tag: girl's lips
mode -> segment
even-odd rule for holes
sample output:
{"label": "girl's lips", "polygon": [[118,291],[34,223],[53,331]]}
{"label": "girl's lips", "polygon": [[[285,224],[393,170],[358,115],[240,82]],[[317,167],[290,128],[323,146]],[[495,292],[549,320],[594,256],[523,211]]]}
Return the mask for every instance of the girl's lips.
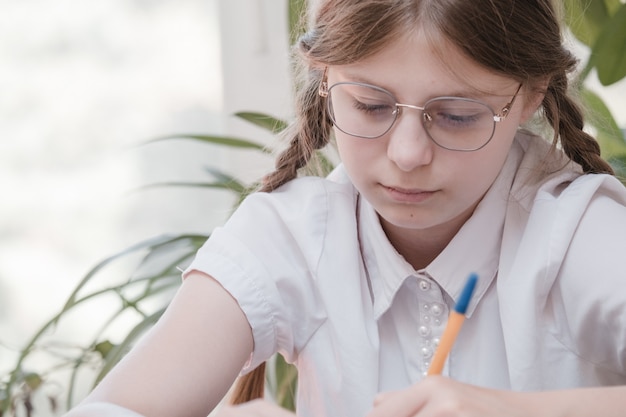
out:
{"label": "girl's lips", "polygon": [[396,201],[406,203],[419,203],[424,201],[428,199],[434,195],[435,191],[429,191],[418,189],[406,189],[397,187],[383,186],[390,198]]}

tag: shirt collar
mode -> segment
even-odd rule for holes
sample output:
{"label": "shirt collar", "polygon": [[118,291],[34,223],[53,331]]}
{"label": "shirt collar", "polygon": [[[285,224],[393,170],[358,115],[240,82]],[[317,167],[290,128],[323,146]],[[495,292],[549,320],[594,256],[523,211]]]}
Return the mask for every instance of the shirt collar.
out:
{"label": "shirt collar", "polygon": [[359,197],[359,237],[365,265],[372,286],[374,315],[378,319],[390,307],[395,295],[407,278],[422,274],[429,276],[456,302],[465,284],[465,278],[474,271],[479,277],[473,296],[467,311],[467,317],[471,315],[497,274],[504,219],[512,183],[523,152],[515,142],[500,173],[477,207],[473,214],[437,258],[423,270],[417,271],[396,251],[387,238],[382,228],[377,214],[371,205],[363,199]]}

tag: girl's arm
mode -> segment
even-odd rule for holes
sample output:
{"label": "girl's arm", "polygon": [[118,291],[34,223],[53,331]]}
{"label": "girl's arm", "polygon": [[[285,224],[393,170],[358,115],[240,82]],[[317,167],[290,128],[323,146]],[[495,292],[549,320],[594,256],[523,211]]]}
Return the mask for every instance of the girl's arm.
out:
{"label": "girl's arm", "polygon": [[123,416],[110,406],[112,412],[107,411],[107,405],[94,403],[111,403],[150,417],[191,417],[206,416],[220,401],[227,392],[252,351],[253,343],[251,330],[245,317],[237,303],[223,287],[209,276],[193,271],[186,279],[163,316],[134,349],[116,366],[81,404],[65,417],[88,417]]}
{"label": "girl's arm", "polygon": [[517,392],[482,388],[465,384],[440,376],[429,376],[423,381],[406,389],[382,394],[377,397],[372,410],[367,417],[423,417],[446,416],[483,417],[593,417],[597,416],[610,417],[622,417],[626,408],[626,386],[607,387],[538,392]]}
{"label": "girl's arm", "polygon": [[98,417],[108,417],[112,416],[121,417],[146,417],[135,412],[112,403],[96,402],[87,402],[72,410],[69,414],[66,414],[67,417],[81,416]]}

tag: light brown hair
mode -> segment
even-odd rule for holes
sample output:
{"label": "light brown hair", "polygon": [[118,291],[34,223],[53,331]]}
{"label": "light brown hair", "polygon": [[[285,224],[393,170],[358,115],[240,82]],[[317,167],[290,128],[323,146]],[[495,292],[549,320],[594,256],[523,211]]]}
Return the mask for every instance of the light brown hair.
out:
{"label": "light brown hair", "polygon": [[[489,70],[517,80],[528,89],[545,95],[540,107],[540,113],[554,132],[553,145],[560,145],[567,156],[580,165],[585,173],[613,173],[611,166],[600,157],[600,148],[595,139],[583,131],[584,124],[582,111],[568,92],[569,74],[576,69],[577,59],[564,47],[558,12],[551,0],[323,0],[318,9],[310,29],[295,46],[295,55],[301,66],[299,85],[296,95],[295,120],[285,133],[289,146],[277,157],[276,169],[265,178],[261,191],[271,191],[296,177],[300,169],[308,164],[316,150],[324,148],[331,139],[331,124],[326,114],[325,99],[317,94],[325,65],[338,65],[356,62],[374,54],[396,39],[420,26],[432,35],[433,43],[438,38],[450,42],[468,57]],[[238,403],[262,396],[265,367],[262,365],[241,379],[230,402]]]}

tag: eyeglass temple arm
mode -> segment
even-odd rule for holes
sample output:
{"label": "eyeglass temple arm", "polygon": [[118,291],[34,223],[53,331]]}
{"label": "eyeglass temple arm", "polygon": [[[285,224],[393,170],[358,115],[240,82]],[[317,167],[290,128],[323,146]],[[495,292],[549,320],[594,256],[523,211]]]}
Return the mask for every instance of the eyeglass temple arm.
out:
{"label": "eyeglass temple arm", "polygon": [[319,96],[323,97],[327,97],[328,95],[328,85],[327,76],[328,66],[324,67],[324,71],[319,85],[318,92]]}
{"label": "eyeglass temple arm", "polygon": [[494,116],[494,121],[499,122],[505,119],[508,115],[510,111],[523,84],[521,83],[520,83],[510,102],[505,105],[499,113]]}

